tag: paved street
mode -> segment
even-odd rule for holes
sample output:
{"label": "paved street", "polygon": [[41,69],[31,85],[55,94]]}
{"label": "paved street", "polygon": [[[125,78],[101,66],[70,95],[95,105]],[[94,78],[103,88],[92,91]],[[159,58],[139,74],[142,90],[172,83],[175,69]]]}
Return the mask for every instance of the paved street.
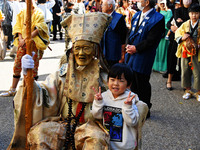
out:
{"label": "paved street", "polygon": [[[200,127],[199,123],[200,117],[200,102],[197,102],[195,98],[186,101],[182,99],[183,91],[180,85],[180,81],[173,82],[174,91],[168,91],[165,86],[166,79],[162,78],[160,73],[153,72],[151,77],[152,89],[152,103],[151,118],[146,121],[143,128],[142,149],[145,150],[200,150]],[[13,109],[13,103],[12,101],[13,97],[0,97],[0,150],[5,150],[9,144],[14,130]],[[47,75],[57,70],[60,58],[64,53],[64,41],[51,41],[50,46],[54,51],[46,50],[43,58],[40,62],[39,71],[39,81],[44,80]],[[5,60],[0,62],[1,73],[0,74],[0,92],[8,90],[10,88],[12,79],[13,60],[9,56],[9,52],[8,52]]]}

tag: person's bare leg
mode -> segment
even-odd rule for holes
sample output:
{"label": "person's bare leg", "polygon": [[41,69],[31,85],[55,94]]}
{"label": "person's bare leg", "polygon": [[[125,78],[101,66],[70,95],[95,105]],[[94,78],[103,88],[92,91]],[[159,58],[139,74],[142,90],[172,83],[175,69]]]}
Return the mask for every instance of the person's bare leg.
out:
{"label": "person's bare leg", "polygon": [[14,78],[13,76],[12,86],[11,87],[12,89],[16,89],[17,86],[20,79],[21,78]]}
{"label": "person's bare leg", "polygon": [[172,80],[173,74],[168,74],[168,77],[166,86],[168,90],[172,90]]}

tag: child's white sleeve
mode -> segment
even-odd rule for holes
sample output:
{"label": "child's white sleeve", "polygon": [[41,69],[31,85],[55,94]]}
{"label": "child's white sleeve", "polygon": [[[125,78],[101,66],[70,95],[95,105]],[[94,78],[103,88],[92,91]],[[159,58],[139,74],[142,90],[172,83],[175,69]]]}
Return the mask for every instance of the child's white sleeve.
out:
{"label": "child's white sleeve", "polygon": [[183,35],[185,32],[183,29],[183,23],[175,32],[175,40],[178,44],[181,43],[181,38],[182,40]]}
{"label": "child's white sleeve", "polygon": [[98,119],[102,119],[103,117],[103,108],[104,104],[103,100],[94,100],[93,103],[91,112],[94,118]]}
{"label": "child's white sleeve", "polygon": [[174,17],[171,22],[171,26],[172,25],[177,27]]}
{"label": "child's white sleeve", "polygon": [[122,108],[122,112],[123,118],[125,122],[128,126],[135,126],[138,122],[139,118],[139,114],[136,104],[135,106],[135,101],[140,99],[138,97],[137,95],[133,98],[132,103],[132,105],[124,104],[123,104]]}

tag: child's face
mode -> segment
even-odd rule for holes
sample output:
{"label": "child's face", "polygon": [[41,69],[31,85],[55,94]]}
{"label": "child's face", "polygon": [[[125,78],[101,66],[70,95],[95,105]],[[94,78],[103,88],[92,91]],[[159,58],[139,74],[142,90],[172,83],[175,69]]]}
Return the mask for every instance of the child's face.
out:
{"label": "child's face", "polygon": [[197,20],[198,20],[200,16],[200,12],[189,12],[189,16],[192,21],[193,22],[197,22]]}
{"label": "child's face", "polygon": [[177,9],[181,7],[181,4],[176,3],[175,5],[175,9]]}
{"label": "child's face", "polygon": [[162,10],[165,9],[165,4],[164,3],[160,3],[159,6]]}
{"label": "child's face", "polygon": [[124,74],[122,74],[121,79],[109,77],[108,83],[108,87],[109,89],[112,93],[114,98],[116,98],[121,95],[125,92],[126,88],[128,88],[127,85],[127,81],[124,76]]}

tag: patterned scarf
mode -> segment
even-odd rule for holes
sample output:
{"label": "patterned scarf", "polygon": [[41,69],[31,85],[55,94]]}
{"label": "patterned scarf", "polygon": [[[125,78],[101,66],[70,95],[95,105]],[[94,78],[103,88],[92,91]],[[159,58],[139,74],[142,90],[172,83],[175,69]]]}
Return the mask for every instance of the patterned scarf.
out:
{"label": "patterned scarf", "polygon": [[93,102],[95,92],[94,94],[94,92],[92,88],[93,87],[97,90],[98,90],[99,82],[99,60],[97,59],[93,59],[90,64],[81,70],[78,70],[75,63],[73,54],[71,53],[69,57],[69,61],[66,78],[64,92],[64,96],[65,96],[75,101],[80,102],[84,102],[88,103]]}

